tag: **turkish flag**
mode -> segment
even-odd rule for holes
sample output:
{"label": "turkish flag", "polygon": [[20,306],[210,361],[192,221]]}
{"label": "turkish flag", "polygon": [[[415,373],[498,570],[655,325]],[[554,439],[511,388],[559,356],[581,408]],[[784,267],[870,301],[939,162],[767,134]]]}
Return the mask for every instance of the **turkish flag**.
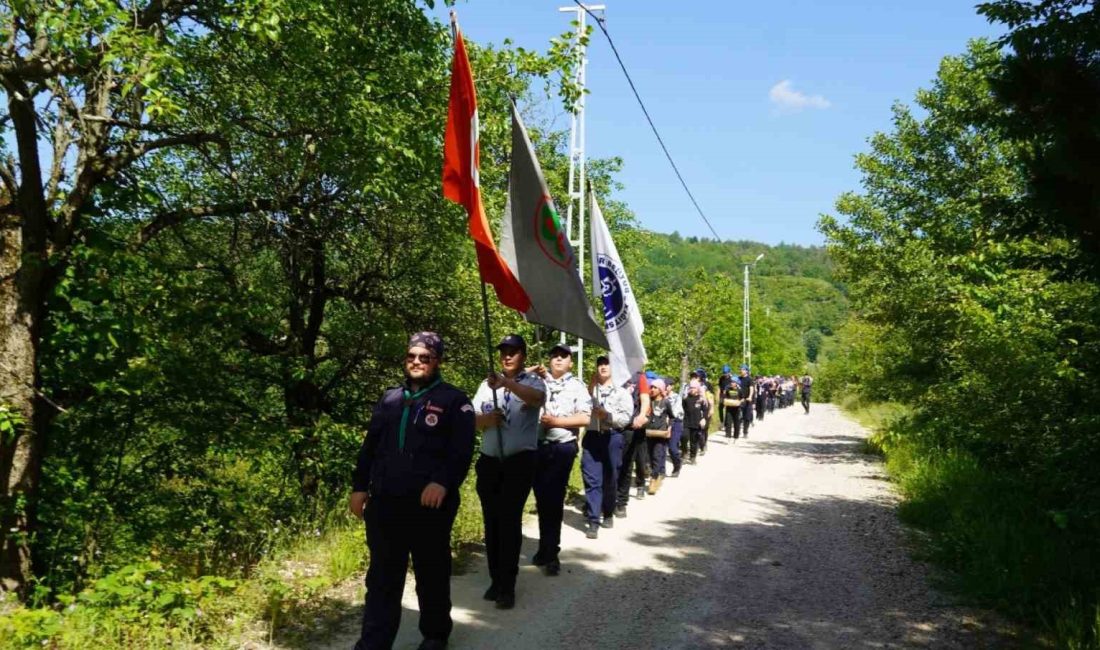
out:
{"label": "turkish flag", "polygon": [[530,299],[497,250],[485,213],[479,190],[479,129],[475,86],[462,36],[456,24],[449,106],[444,145],[443,192],[445,197],[464,206],[468,214],[468,227],[475,244],[481,280],[494,286],[499,301],[504,305],[525,314],[531,307]]}

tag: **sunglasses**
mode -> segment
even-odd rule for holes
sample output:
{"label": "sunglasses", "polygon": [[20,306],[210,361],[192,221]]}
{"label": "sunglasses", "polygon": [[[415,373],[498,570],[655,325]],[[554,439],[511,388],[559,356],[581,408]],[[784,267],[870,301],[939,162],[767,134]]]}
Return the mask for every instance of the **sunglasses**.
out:
{"label": "sunglasses", "polygon": [[434,355],[428,354],[407,353],[405,359],[408,364],[415,361],[424,364],[430,363],[432,361],[436,358]]}

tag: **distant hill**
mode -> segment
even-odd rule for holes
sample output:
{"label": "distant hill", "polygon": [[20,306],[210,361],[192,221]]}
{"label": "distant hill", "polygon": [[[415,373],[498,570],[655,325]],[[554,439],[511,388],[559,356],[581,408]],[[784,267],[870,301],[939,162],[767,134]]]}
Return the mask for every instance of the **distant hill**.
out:
{"label": "distant hill", "polygon": [[700,269],[708,275],[728,277],[740,285],[743,275],[741,264],[752,261],[762,252],[765,256],[752,271],[752,287],[754,307],[761,307],[780,316],[784,327],[793,331],[806,347],[806,359],[813,362],[823,341],[833,334],[848,317],[848,303],[844,286],[833,278],[833,266],[824,247],[781,244],[775,246],[749,241],[719,242],[703,238],[683,237],[678,234],[648,233],[639,243],[637,254],[642,258],[633,273],[632,280],[640,291],[681,290],[697,283]]}

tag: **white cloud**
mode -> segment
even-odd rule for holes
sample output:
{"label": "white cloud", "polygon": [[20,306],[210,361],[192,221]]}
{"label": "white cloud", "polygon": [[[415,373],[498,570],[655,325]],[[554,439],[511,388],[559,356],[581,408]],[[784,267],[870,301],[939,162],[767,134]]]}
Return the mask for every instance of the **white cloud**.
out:
{"label": "white cloud", "polygon": [[791,80],[782,80],[774,85],[769,92],[770,101],[779,109],[786,112],[797,112],[808,108],[817,109],[828,109],[832,104],[822,95],[807,95],[793,88]]}

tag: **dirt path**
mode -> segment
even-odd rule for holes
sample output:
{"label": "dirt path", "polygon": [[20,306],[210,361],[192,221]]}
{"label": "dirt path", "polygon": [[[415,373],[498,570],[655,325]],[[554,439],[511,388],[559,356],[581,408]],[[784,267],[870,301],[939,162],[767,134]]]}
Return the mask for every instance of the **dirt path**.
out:
{"label": "dirt path", "polygon": [[[658,495],[631,502],[627,517],[594,541],[584,538],[582,517],[575,508],[567,509],[560,577],[548,578],[527,564],[538,536],[535,521],[528,524],[515,610],[501,612],[480,597],[487,584],[483,559],[476,557],[469,572],[453,579],[454,625],[451,649],[709,648],[953,648],[1014,647],[1014,641],[989,614],[960,608],[929,586],[930,569],[911,559],[895,511],[895,498],[877,460],[859,453],[863,430],[831,406],[816,405],[808,417],[798,406],[774,413],[753,428],[750,439],[734,443],[712,433],[709,453],[677,479],[668,479]],[[419,642],[415,594],[410,576],[397,648],[415,648]],[[319,647],[349,650],[358,632],[351,627]]]}

